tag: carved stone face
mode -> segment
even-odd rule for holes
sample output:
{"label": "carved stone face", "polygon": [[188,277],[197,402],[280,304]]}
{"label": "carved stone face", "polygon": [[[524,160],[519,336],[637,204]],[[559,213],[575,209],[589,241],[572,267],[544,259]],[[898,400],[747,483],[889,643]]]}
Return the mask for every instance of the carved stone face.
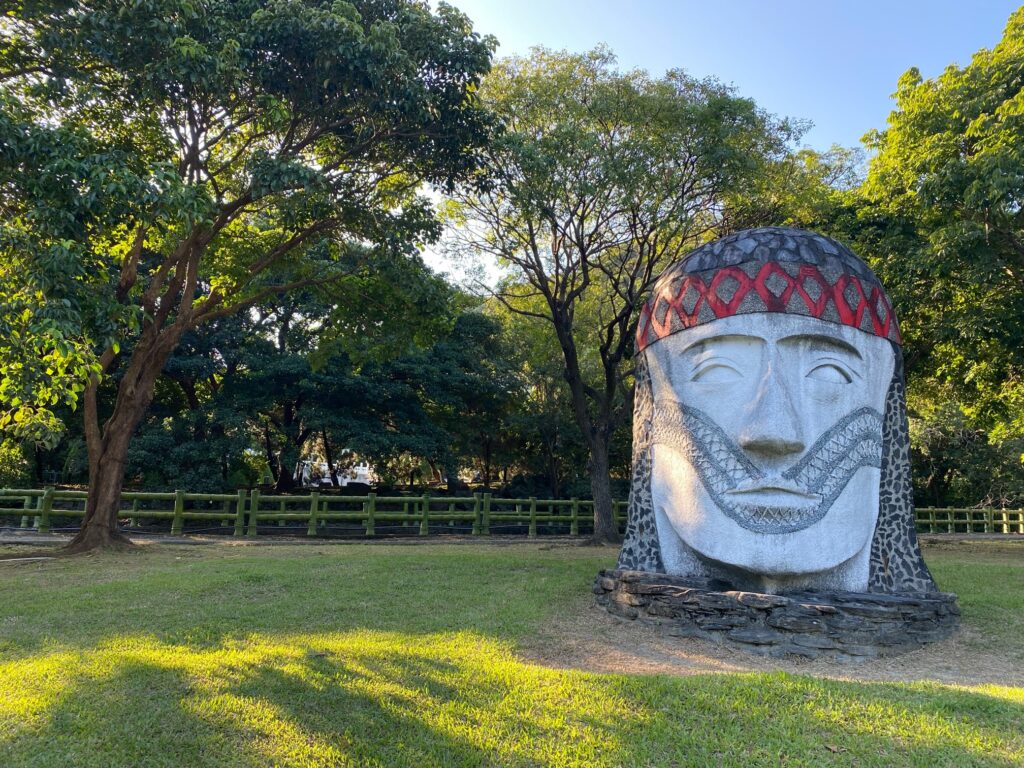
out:
{"label": "carved stone face", "polygon": [[757,313],[727,317],[672,334],[647,348],[654,400],[651,491],[664,565],[668,573],[718,572],[735,576],[742,585],[767,591],[788,587],[866,590],[870,543],[878,513],[883,409],[895,362],[892,343],[854,328],[793,314]]}

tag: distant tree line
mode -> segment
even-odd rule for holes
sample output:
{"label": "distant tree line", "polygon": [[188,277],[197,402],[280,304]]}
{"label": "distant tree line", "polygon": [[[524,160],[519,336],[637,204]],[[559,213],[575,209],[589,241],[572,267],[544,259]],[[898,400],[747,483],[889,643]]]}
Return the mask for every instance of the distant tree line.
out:
{"label": "distant tree line", "polygon": [[[125,477],[130,486],[155,490],[185,488],[212,492],[265,484],[283,493],[296,489],[295,467],[301,459],[324,462],[341,474],[356,458],[371,463],[383,487],[408,489],[431,484],[453,494],[475,488],[546,497],[587,494],[585,446],[568,409],[560,369],[540,333],[515,326],[516,318],[494,311],[446,284],[416,260],[405,260],[401,282],[394,274],[365,281],[363,302],[330,290],[296,292],[266,300],[245,313],[222,318],[186,335],[164,367],[151,404],[128,452]],[[85,440],[68,412],[66,430],[52,447],[7,443],[15,451],[6,468],[6,483],[88,483]],[[628,435],[622,430],[616,454],[617,491],[624,494],[628,462]],[[115,377],[99,391],[100,414],[110,412],[118,383]]]}

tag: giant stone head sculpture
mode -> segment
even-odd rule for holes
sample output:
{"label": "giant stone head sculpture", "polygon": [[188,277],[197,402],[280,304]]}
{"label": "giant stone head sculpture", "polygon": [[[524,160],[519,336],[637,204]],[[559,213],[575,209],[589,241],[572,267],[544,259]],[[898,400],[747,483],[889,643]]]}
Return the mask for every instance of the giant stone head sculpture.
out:
{"label": "giant stone head sculpture", "polygon": [[838,242],[809,232],[784,227],[743,231],[700,247],[660,275],[638,325],[633,471],[627,532],[618,568],[722,579],[738,588],[764,592],[811,589],[869,592],[933,592],[937,589],[921,557],[915,533],[899,329],[887,295],[868,266]]}

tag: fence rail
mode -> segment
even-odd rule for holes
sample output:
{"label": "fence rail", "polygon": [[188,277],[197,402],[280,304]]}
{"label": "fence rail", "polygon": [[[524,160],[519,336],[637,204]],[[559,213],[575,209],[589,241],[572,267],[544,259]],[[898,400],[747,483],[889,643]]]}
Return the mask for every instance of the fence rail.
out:
{"label": "fence rail", "polygon": [[[311,537],[330,532],[345,535],[417,534],[422,536],[449,531],[485,535],[496,533],[525,533],[530,537],[555,534],[578,535],[592,531],[593,501],[584,499],[498,498],[487,492],[455,497],[424,494],[417,496],[334,496],[314,491],[307,495],[264,495],[258,490],[239,490],[235,495],[178,492],[125,492],[122,496],[122,519],[130,530],[170,519],[170,534],[218,530],[239,537],[254,537],[262,532],[287,533],[303,532]],[[14,526],[45,532],[70,529],[68,524],[85,517],[85,491],[46,489],[0,489],[0,518],[14,518]],[[1024,534],[1024,510],[990,509],[919,508],[916,514],[917,532]],[[621,531],[625,525],[626,501],[615,501],[613,510]]]}
{"label": "fence rail", "polygon": [[[426,494],[415,496],[334,496],[314,491],[307,495],[272,495],[242,489],[236,494],[204,494],[179,491],[162,493],[125,491],[122,496],[122,517],[128,528],[150,527],[153,523],[170,519],[170,533],[177,535],[187,531],[208,530],[212,523],[219,529],[231,529],[232,535],[254,537],[259,533],[294,533],[297,527],[312,537],[331,529],[349,535],[375,536],[384,533],[429,534],[452,530],[480,535],[525,531],[529,537],[550,534],[578,535],[592,530],[593,501],[584,499],[497,498],[487,492],[455,497]],[[86,492],[49,489],[0,489],[0,518],[14,518],[17,527],[45,532],[68,529],[68,523],[84,518]],[[624,528],[626,502],[614,502],[617,522]]]}

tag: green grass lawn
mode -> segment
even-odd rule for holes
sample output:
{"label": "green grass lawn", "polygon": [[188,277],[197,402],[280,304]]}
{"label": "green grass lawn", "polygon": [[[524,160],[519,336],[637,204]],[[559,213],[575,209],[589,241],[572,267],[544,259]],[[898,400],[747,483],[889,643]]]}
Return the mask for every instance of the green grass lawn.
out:
{"label": "green grass lawn", "polygon": [[[633,766],[1018,766],[1024,764],[1024,688],[844,682],[780,673],[705,674],[688,677],[609,675],[547,669],[516,656],[547,616],[578,609],[597,569],[615,560],[610,549],[436,544],[415,546],[343,545],[149,547],[137,553],[0,565],[0,767],[95,766]],[[928,558],[943,587],[958,591],[974,643],[1024,658],[1024,547],[1011,552],[995,547],[931,551]]]}

